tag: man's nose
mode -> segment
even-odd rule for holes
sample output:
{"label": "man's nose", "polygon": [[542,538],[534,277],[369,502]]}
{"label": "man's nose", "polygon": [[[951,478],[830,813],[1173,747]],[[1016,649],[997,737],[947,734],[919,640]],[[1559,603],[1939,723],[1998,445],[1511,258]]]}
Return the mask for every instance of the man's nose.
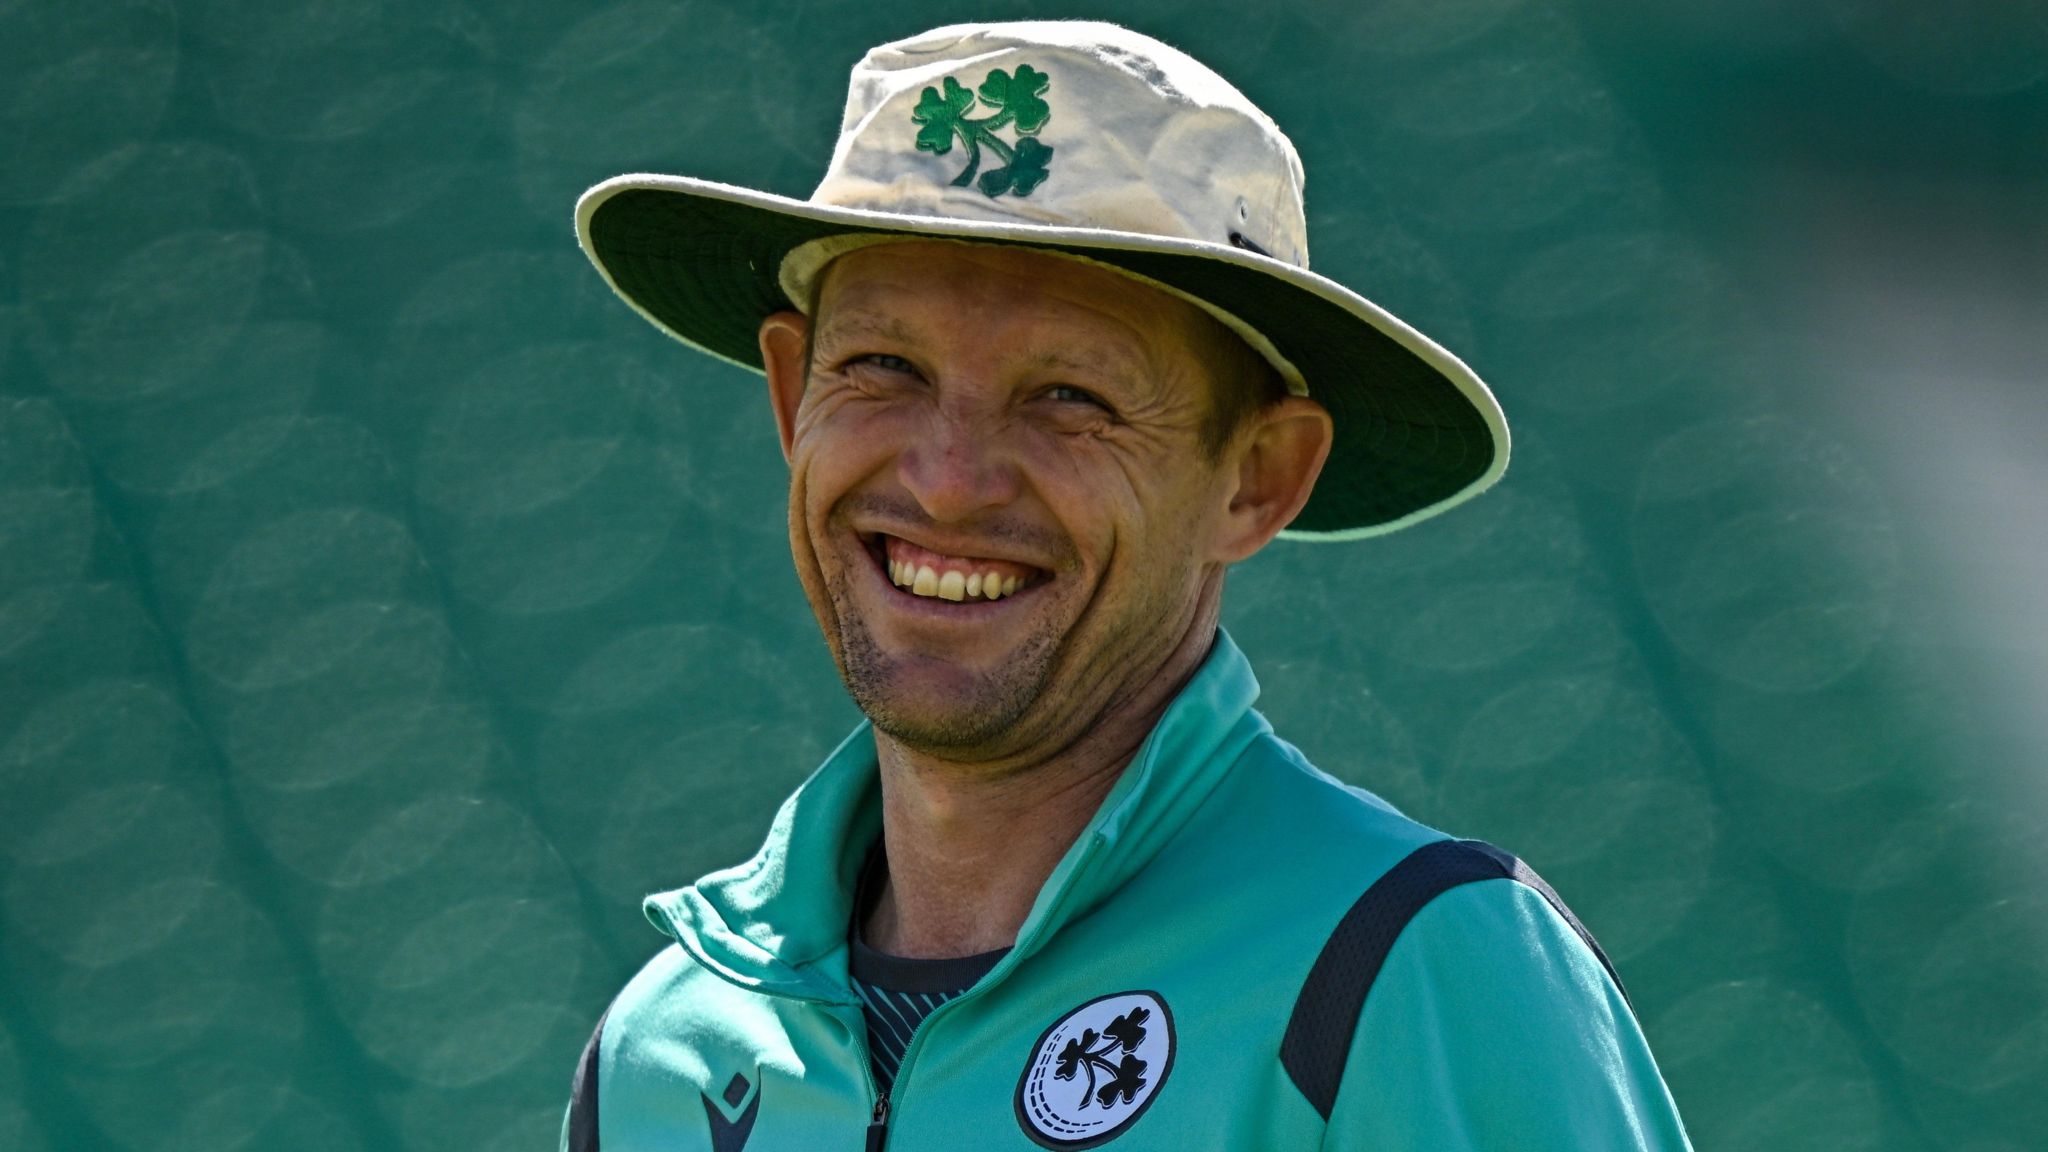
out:
{"label": "man's nose", "polygon": [[899,456],[898,464],[899,481],[935,522],[958,522],[1011,502],[1017,496],[1020,482],[1013,455],[999,416],[963,408],[937,409],[925,423],[924,433]]}

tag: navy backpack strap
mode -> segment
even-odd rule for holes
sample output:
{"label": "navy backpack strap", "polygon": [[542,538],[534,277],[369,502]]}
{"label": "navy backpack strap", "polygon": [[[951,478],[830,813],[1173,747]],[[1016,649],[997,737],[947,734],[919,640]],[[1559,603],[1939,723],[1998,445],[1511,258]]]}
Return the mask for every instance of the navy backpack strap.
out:
{"label": "navy backpack strap", "polygon": [[566,1127],[566,1152],[599,1152],[599,1064],[602,1032],[609,1010],[596,1026],[581,1055],[573,1083]]}
{"label": "navy backpack strap", "polygon": [[1441,840],[1418,848],[1378,879],[1345,914],[1320,952],[1299,994],[1282,1041],[1280,1059],[1290,1078],[1326,1121],[1332,1113],[1364,1002],[1394,943],[1412,918],[1444,891],[1479,880],[1511,879],[1539,893],[1592,951],[1619,990],[1622,984],[1603,951],[1551,888],[1518,858],[1480,841]]}

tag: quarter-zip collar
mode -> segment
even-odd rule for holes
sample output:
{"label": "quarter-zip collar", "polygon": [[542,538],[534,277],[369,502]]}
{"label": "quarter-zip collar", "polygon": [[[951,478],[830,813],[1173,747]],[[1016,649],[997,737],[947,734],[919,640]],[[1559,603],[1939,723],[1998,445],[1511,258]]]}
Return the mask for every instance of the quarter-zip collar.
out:
{"label": "quarter-zip collar", "polygon": [[[882,827],[879,769],[872,729],[863,721],[780,808],[761,850],[743,865],[709,874],[690,887],[649,897],[643,908],[650,921],[677,940],[700,964],[737,985],[768,993],[845,1005],[858,1004],[847,977],[848,930],[859,869]],[[1068,922],[1084,915],[1145,866],[1193,814],[1252,741],[1271,729],[1252,707],[1259,690],[1249,662],[1220,627],[1211,651],[1159,720],[1092,818],[1043,885],[1009,955],[986,978],[999,980]]]}

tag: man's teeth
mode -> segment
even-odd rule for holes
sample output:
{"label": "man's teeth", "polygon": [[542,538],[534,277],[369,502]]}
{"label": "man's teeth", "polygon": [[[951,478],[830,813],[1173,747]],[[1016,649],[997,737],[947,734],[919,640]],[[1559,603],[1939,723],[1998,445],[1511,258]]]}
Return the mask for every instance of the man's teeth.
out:
{"label": "man's teeth", "polygon": [[1020,583],[1015,576],[1002,577],[995,572],[966,574],[954,569],[941,574],[931,566],[891,560],[889,564],[891,582],[919,597],[935,597],[953,601],[972,599],[996,600],[1015,593]]}

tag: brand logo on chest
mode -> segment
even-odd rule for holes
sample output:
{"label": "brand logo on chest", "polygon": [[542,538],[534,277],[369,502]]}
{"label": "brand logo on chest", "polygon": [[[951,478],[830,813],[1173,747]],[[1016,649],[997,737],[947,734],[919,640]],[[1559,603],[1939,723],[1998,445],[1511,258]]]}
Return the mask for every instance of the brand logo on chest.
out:
{"label": "brand logo on chest", "polygon": [[1035,1142],[1049,1149],[1087,1149],[1111,1140],[1135,1123],[1162,1089],[1174,1062],[1175,1040],[1170,1012],[1162,998],[1148,991],[1129,991],[1099,997],[1069,1012],[1041,1035],[1019,1080],[1015,1104],[1020,1126]]}
{"label": "brand logo on chest", "polygon": [[735,1073],[717,1099],[706,1093],[700,1093],[707,1118],[712,1152],[743,1152],[758,1114],[760,1099],[758,1085],[749,1081],[744,1074]]}

